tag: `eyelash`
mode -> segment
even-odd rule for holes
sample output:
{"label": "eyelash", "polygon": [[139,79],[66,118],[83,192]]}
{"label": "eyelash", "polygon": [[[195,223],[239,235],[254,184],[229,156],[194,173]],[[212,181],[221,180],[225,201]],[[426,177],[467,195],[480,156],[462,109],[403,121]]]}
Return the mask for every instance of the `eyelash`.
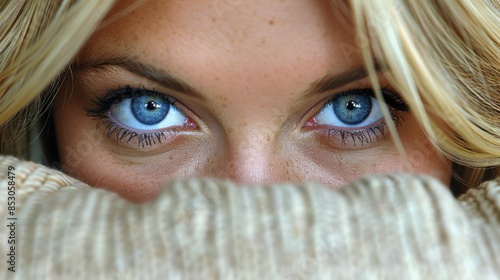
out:
{"label": "eyelash", "polygon": [[[354,146],[356,146],[356,140],[363,146],[366,144],[370,144],[380,140],[384,137],[386,124],[383,120],[381,123],[373,127],[363,129],[359,130],[342,130],[330,128],[323,131],[328,138],[333,139],[337,135],[341,136],[340,137],[342,147],[346,145],[348,139],[352,140]],[[394,112],[392,115],[393,121],[398,125],[400,125],[403,119],[398,112]],[[380,136],[376,134],[379,132]]]}
{"label": "eyelash", "polygon": [[[354,147],[357,141],[363,146],[366,144],[370,144],[380,140],[384,137],[386,124],[384,119],[380,123],[372,127],[359,129],[343,130],[335,128],[331,128],[323,129],[322,132],[330,139],[334,139],[337,134],[340,138],[341,146],[345,146],[348,139],[352,141]],[[410,111],[409,106],[400,95],[391,92],[387,90],[387,86],[381,89],[385,103],[389,105],[390,112],[393,120],[396,125],[400,125],[404,120],[400,113]],[[358,93],[363,92],[363,95],[371,97],[376,97],[372,88],[352,88],[351,89],[333,96],[324,104],[319,112],[332,103],[334,99],[351,94],[354,92]]]}
{"label": "eyelash", "polygon": [[118,142],[124,141],[129,144],[132,140],[137,139],[137,144],[142,147],[151,146],[162,143],[163,139],[166,139],[166,134],[170,134],[177,133],[176,128],[172,128],[167,131],[150,132],[144,133],[139,133],[120,126],[111,120],[107,115],[112,106],[119,103],[127,98],[131,98],[143,95],[147,92],[150,96],[157,97],[162,97],[174,107],[177,102],[178,101],[169,96],[160,93],[154,90],[155,89],[150,90],[143,88],[141,90],[128,86],[112,90],[103,97],[95,96],[95,99],[91,101],[93,106],[85,109],[87,115],[98,120],[96,125],[96,129],[99,129],[104,126],[108,138],[112,138],[113,134]]}

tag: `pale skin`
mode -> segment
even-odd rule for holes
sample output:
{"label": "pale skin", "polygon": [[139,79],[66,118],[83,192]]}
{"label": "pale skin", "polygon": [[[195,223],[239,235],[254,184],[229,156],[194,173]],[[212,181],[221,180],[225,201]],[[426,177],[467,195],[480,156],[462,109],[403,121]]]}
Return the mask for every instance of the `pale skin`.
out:
{"label": "pale skin", "polygon": [[[346,81],[324,91],[319,90],[318,81],[335,76],[351,77],[363,66],[360,52],[346,52],[346,45],[355,48],[354,31],[333,13],[327,1],[277,0],[239,1],[178,1],[148,0],[129,13],[105,25],[96,32],[78,55],[79,64],[74,67],[73,77],[68,76],[56,98],[54,113],[60,157],[66,172],[90,184],[112,190],[132,201],[144,201],[154,198],[165,183],[175,178],[208,177],[227,179],[246,184],[311,181],[322,183],[332,187],[340,187],[366,174],[407,171],[387,129],[366,131],[374,127],[383,127],[384,119],[357,127],[344,127],[322,120],[321,110],[330,99],[349,90],[370,88],[369,79],[363,75]],[[86,109],[93,108],[96,97],[103,98],[112,90],[128,88],[157,92],[175,99],[182,123],[158,129],[145,130],[128,123],[110,125],[109,110],[100,119],[89,115]],[[443,161],[434,150],[411,113],[391,110],[398,121],[397,130],[415,172],[432,175],[449,184],[448,161]],[[154,144],[124,133],[124,124],[128,132],[157,134]],[[133,1],[122,1],[110,12],[109,19],[122,10]],[[167,84],[166,75],[185,85],[184,89]],[[391,92],[397,94],[380,73],[381,86]],[[333,133],[331,129],[348,130],[342,142],[341,132]],[[351,135],[363,135],[364,141]],[[103,125],[96,129],[99,119]]]}

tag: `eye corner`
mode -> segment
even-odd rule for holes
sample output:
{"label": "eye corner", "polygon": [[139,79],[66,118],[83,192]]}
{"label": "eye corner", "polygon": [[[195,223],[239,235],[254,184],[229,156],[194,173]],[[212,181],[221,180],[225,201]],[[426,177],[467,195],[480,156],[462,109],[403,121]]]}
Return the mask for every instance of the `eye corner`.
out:
{"label": "eye corner", "polygon": [[[311,117],[306,121],[305,122],[302,126],[302,128],[313,128],[318,126],[318,122],[315,116]],[[316,115],[318,114],[317,112]]]}
{"label": "eye corner", "polygon": [[183,125],[184,128],[189,128],[198,130],[200,129],[200,125],[199,125],[190,117],[186,116],[186,120]]}

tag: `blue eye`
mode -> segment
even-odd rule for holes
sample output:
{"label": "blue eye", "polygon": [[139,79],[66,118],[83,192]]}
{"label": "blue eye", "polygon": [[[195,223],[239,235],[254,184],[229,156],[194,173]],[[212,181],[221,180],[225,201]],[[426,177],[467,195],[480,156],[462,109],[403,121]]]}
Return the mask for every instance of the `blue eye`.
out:
{"label": "blue eye", "polygon": [[154,94],[148,91],[136,91],[133,97],[127,98],[120,101],[113,105],[109,111],[109,117],[120,125],[131,128],[135,130],[155,130],[164,129],[170,127],[183,126],[187,119],[173,104],[173,103],[159,94]]}
{"label": "blue eye", "polygon": [[383,115],[378,102],[375,98],[367,94],[363,91],[353,91],[344,93],[337,96],[327,103],[315,117],[318,125],[325,125],[337,127],[360,128],[371,125],[382,119]]}
{"label": "blue eye", "polygon": [[198,128],[197,124],[183,113],[176,105],[177,101],[169,96],[153,90],[149,90],[142,88],[132,88],[128,86],[126,87],[113,90],[103,97],[96,96],[96,100],[92,100],[93,106],[85,109],[87,115],[98,120],[96,124],[97,129],[103,127],[108,138],[114,137],[117,142],[121,142],[130,143],[133,139],[141,147],[154,146],[170,139],[168,136],[178,131],[172,128],[194,129]]}

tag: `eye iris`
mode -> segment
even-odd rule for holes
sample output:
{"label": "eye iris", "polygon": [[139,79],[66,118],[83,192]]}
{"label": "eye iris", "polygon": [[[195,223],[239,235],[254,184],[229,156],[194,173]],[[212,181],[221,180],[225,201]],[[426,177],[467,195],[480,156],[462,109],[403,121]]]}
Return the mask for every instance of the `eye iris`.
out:
{"label": "eye iris", "polygon": [[368,118],[372,109],[372,102],[370,97],[368,96],[350,94],[348,95],[339,97],[333,100],[333,109],[335,114],[341,122],[350,125],[355,125],[361,123]]}
{"label": "eye iris", "polygon": [[131,110],[135,118],[140,122],[147,125],[152,125],[157,124],[164,120],[168,113],[170,109],[170,104],[166,101],[161,98],[149,96],[142,96],[138,97],[132,98],[131,103]]}

